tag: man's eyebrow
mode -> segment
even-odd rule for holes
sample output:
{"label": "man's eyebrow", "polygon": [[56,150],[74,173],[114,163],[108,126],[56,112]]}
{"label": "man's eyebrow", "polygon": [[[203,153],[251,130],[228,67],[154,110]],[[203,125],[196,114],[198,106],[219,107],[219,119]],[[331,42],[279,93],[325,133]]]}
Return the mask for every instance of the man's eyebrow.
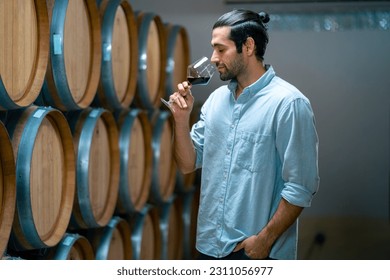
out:
{"label": "man's eyebrow", "polygon": [[220,46],[224,47],[226,45],[219,43],[214,43],[216,44],[211,44],[212,47],[222,47]]}

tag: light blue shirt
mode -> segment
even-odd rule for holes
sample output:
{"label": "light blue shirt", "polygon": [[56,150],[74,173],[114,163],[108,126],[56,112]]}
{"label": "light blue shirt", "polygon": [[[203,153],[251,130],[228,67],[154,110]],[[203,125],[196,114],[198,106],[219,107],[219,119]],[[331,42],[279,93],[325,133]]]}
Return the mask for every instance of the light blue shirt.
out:
{"label": "light blue shirt", "polygon": [[[318,140],[313,112],[309,101],[298,89],[275,75],[272,66],[267,66],[268,70],[260,79],[244,90],[236,101],[235,96],[236,82],[232,80],[227,86],[223,86],[214,91],[202,106],[200,120],[192,127],[191,135],[196,151],[196,168],[202,168],[201,185],[201,194],[199,210],[196,247],[199,251],[205,254],[219,258],[230,254],[237,243],[252,235],[257,234],[271,219],[282,197],[292,204],[309,208],[319,185],[318,162]],[[269,257],[277,259],[297,259],[297,222],[275,242]]]}

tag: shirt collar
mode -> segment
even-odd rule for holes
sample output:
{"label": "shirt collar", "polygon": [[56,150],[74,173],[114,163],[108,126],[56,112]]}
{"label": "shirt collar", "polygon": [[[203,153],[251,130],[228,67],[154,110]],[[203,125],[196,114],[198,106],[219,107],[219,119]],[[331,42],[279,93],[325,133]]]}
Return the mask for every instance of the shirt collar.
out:
{"label": "shirt collar", "polygon": [[[265,67],[266,68],[266,72],[255,82],[244,89],[242,94],[240,96],[248,92],[248,96],[250,96],[257,93],[267,86],[272,79],[275,75],[275,71],[271,65],[266,64]],[[233,96],[237,87],[237,83],[236,79],[233,79],[229,82],[228,87],[231,92],[232,92]]]}

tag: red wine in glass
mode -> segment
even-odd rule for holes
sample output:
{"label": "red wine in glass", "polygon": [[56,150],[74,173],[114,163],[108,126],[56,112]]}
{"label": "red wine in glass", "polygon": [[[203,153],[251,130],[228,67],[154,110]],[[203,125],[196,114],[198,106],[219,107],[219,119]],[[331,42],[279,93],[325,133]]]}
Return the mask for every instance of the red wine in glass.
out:
{"label": "red wine in glass", "polygon": [[[208,58],[204,56],[194,62],[187,67],[187,78],[188,82],[192,85],[207,85],[214,73],[216,69],[215,68],[211,63]],[[171,106],[173,101],[169,100],[170,101],[167,101],[162,98],[161,99],[162,103],[164,104],[172,110],[173,110],[172,106]]]}
{"label": "red wine in glass", "polygon": [[211,77],[210,76],[200,77],[193,77],[189,76],[188,78],[187,76],[187,80],[193,85],[204,85],[208,84],[209,81]]}

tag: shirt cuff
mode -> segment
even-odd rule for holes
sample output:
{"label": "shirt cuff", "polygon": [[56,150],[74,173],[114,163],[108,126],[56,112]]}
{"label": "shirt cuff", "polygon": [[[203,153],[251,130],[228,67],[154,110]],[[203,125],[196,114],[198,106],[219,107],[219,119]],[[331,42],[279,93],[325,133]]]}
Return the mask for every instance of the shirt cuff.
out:
{"label": "shirt cuff", "polygon": [[308,188],[305,187],[295,183],[287,183],[286,182],[285,187],[282,191],[281,196],[290,203],[297,206],[304,207],[310,207],[314,194],[309,191]]}

